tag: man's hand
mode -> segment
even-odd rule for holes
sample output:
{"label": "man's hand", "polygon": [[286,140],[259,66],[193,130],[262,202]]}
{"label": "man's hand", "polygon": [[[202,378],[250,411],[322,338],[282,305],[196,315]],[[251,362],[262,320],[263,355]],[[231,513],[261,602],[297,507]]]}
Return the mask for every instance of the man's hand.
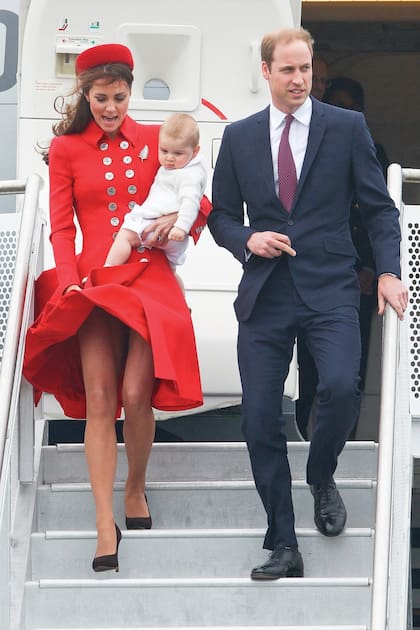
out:
{"label": "man's hand", "polygon": [[263,232],[256,232],[252,234],[247,243],[247,247],[249,251],[256,255],[267,258],[273,258],[281,256],[284,253],[294,256],[296,255],[296,251],[291,246],[291,241],[287,235],[269,231]]}
{"label": "man's hand", "polygon": [[386,304],[389,303],[396,312],[400,320],[403,320],[403,316],[408,304],[408,291],[400,279],[392,276],[384,275],[379,277],[378,282],[378,314],[383,316]]}
{"label": "man's hand", "polygon": [[141,236],[143,241],[147,243],[148,246],[155,247],[159,247],[165,244],[169,233],[176,221],[178,216],[178,212],[162,216],[153,221],[143,232]]}

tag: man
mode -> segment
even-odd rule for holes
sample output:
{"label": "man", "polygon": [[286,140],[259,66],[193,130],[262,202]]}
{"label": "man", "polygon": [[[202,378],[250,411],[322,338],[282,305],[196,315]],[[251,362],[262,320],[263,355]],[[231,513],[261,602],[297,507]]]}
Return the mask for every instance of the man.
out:
{"label": "man", "polygon": [[313,61],[313,71],[312,86],[311,95],[321,101],[323,100],[325,91],[329,85],[328,76],[328,67],[326,61],[320,57],[314,56]]}
{"label": "man", "polygon": [[[365,112],[365,99],[363,86],[357,81],[349,77],[341,76],[328,81],[325,89],[323,98],[324,102],[340,107],[357,111]],[[390,163],[386,152],[383,146],[375,141],[376,154],[377,158],[381,165],[385,179],[386,177],[387,169]],[[312,89],[312,94],[314,93],[314,89]]]}
{"label": "man", "polygon": [[[295,416],[296,424],[301,435],[306,441],[308,438],[308,426],[315,397],[318,380],[317,370],[312,357],[305,343],[301,337],[297,337],[297,353],[299,370],[298,374],[299,384],[299,397],[296,401],[295,406]],[[311,95],[321,101],[324,99],[325,90],[329,88],[330,84],[328,77],[328,66],[325,60],[321,57],[314,55],[312,62],[312,82]]]}
{"label": "man", "polygon": [[[346,522],[346,509],[333,479],[338,457],[353,426],[359,407],[358,375],[360,358],[360,335],[358,318],[359,286],[355,269],[356,253],[350,236],[349,213],[355,193],[360,201],[373,249],[378,276],[379,313],[383,313],[388,301],[402,320],[407,304],[407,291],[400,280],[398,212],[388,194],[370,135],[362,113],[335,108],[310,98],[312,74],[312,38],[304,29],[288,29],[264,36],[262,43],[262,72],[269,85],[272,102],[266,109],[226,128],[215,169],[213,184],[213,210],[207,223],[217,244],[228,249],[244,266],[234,310],[239,321],[238,356],[243,393],[243,428],[249,451],[255,483],[267,514],[268,526],[263,547],[272,551],[266,563],[252,570],[251,577],[257,581],[304,575],[303,564],[296,540],[289,468],[282,416],[282,397],[295,337],[302,334],[315,360],[319,376],[317,416],[307,463],[307,480],[314,498],[315,525],[323,535],[332,536],[340,534]],[[287,140],[288,127],[290,131],[291,163]],[[247,209],[248,225],[244,220],[244,203]],[[295,191],[292,186],[294,177],[298,180]]]}
{"label": "man", "polygon": [[[363,393],[365,387],[372,318],[372,314],[377,305],[376,296],[376,278],[375,267],[369,238],[364,226],[358,203],[353,202],[350,213],[350,224],[353,243],[357,252],[359,260],[357,265],[360,287],[360,295],[359,318],[361,337],[361,352],[359,389]],[[313,78],[311,95],[332,105],[361,112],[364,112],[364,91],[362,85],[357,81],[349,77],[335,77],[331,81],[325,80],[328,76],[325,61],[313,58]],[[295,407],[296,424],[302,437],[307,440],[309,435],[308,426],[315,397],[318,380],[317,370],[312,357],[306,345],[302,339],[298,337],[297,342],[299,373],[299,398],[296,402]],[[388,166],[390,162],[383,146],[375,142],[376,156],[381,166],[385,179]],[[355,439],[358,422],[356,421],[349,439]],[[318,72],[318,81],[314,80]]]}

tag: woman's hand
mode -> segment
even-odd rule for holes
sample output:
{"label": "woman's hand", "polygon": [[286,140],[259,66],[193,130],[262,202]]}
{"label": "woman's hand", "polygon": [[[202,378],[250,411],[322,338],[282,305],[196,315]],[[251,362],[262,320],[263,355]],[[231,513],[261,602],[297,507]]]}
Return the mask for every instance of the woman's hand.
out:
{"label": "woman's hand", "polygon": [[72,291],[82,291],[82,288],[78,285],[74,284],[72,285],[71,285],[64,290],[63,295],[66,295]]}
{"label": "woman's hand", "polygon": [[143,232],[141,236],[144,242],[147,242],[147,245],[153,247],[160,247],[166,244],[169,233],[176,221],[178,216],[178,212],[175,212],[158,218],[149,225]]}

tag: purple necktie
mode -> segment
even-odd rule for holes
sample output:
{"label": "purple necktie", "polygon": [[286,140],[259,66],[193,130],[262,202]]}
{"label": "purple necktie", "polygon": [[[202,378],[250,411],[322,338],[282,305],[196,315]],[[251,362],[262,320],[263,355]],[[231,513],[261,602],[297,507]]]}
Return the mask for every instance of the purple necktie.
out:
{"label": "purple necktie", "polygon": [[290,212],[293,202],[297,185],[297,178],[295,165],[289,142],[289,131],[293,116],[289,113],[286,117],[286,123],[281,138],[279,146],[278,161],[279,198],[286,210]]}

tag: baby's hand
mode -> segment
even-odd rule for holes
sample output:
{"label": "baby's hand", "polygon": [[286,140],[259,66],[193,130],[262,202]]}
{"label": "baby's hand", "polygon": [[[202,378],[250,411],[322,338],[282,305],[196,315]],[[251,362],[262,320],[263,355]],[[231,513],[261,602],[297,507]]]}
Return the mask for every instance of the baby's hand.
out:
{"label": "baby's hand", "polygon": [[168,236],[168,240],[180,241],[184,240],[186,236],[186,232],[183,230],[179,228],[174,226],[170,231]]}

